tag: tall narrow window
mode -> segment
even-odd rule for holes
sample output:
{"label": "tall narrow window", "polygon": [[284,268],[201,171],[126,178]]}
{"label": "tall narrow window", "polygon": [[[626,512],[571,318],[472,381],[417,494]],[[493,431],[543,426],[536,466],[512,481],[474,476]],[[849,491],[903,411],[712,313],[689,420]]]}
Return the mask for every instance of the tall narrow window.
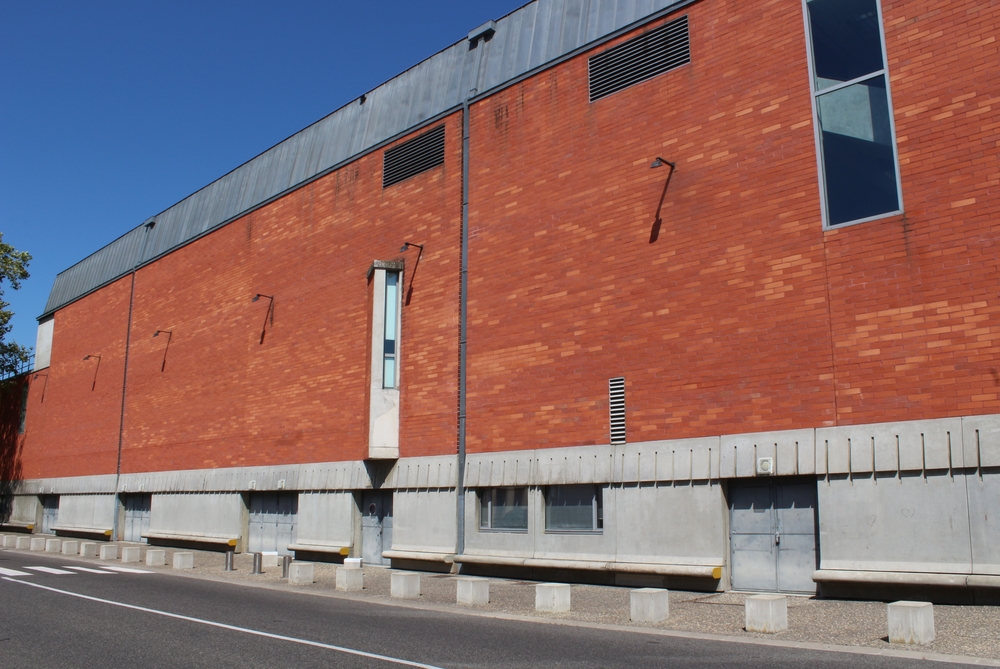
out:
{"label": "tall narrow window", "polygon": [[19,428],[18,432],[23,434],[25,432],[26,424],[26,417],[30,386],[26,377],[23,380],[21,408],[19,422]]}
{"label": "tall narrow window", "polygon": [[396,388],[396,364],[398,321],[398,304],[399,294],[398,290],[399,272],[387,272],[385,279],[385,290],[383,356],[383,388]]}
{"label": "tall narrow window", "polygon": [[900,183],[880,10],[877,0],[804,0],[811,51],[811,88],[814,96],[825,222],[828,227],[873,219],[901,211]]}

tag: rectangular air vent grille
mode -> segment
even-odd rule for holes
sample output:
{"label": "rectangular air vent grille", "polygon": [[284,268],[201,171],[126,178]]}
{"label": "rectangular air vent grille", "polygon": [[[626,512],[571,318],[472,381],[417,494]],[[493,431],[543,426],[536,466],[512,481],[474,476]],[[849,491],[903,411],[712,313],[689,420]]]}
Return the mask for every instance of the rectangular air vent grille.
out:
{"label": "rectangular air vent grille", "polygon": [[609,401],[610,423],[610,444],[614,445],[626,444],[625,392],[625,377],[609,378]]}
{"label": "rectangular air vent grille", "polygon": [[610,49],[589,59],[589,81],[591,102],[690,62],[690,48],[687,16],[683,16],[659,28]]}
{"label": "rectangular air vent grille", "polygon": [[444,163],[445,137],[445,126],[441,125],[415,138],[384,152],[383,171],[383,188],[386,188]]}

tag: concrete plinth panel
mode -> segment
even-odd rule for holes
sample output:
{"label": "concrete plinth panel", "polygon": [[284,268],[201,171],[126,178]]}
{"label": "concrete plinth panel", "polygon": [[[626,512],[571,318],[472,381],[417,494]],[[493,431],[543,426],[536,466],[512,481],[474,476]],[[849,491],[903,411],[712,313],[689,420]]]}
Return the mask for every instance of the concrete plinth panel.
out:
{"label": "concrete plinth panel", "polygon": [[489,604],[489,583],[488,579],[482,578],[463,577],[457,579],[457,604],[461,605],[482,606]]}
{"label": "concrete plinth panel", "polygon": [[18,537],[15,544],[15,549],[30,549],[32,539],[29,537]]}
{"label": "concrete plinth panel", "polygon": [[60,553],[62,542],[62,540],[58,539],[46,539],[45,542],[44,551],[50,553]]}
{"label": "concrete plinth panel", "polygon": [[280,560],[277,551],[261,552],[261,564],[262,568],[277,567]]}
{"label": "concrete plinth panel", "polygon": [[935,638],[935,632],[933,608],[932,604],[927,602],[898,601],[887,605],[889,639],[890,643],[907,644],[917,644],[922,645],[931,643]]}
{"label": "concrete plinth panel", "polygon": [[62,542],[61,550],[62,554],[67,555],[77,555],[79,550],[79,546],[80,542],[73,540],[67,540]]}
{"label": "concrete plinth panel", "polygon": [[642,622],[653,623],[665,620],[669,614],[669,591],[665,589],[647,588],[631,590],[630,597],[630,619],[634,622]]}
{"label": "concrete plinth panel", "polygon": [[391,597],[396,598],[416,598],[420,596],[420,574],[413,572],[393,572],[391,575]]}
{"label": "concrete plinth panel", "polygon": [[177,552],[173,554],[173,569],[193,569],[194,565],[194,553],[190,552]]}
{"label": "concrete plinth panel", "polygon": [[150,549],[146,553],[146,566],[164,566],[166,563],[166,550]]}
{"label": "concrete plinth panel", "polygon": [[101,545],[99,548],[99,558],[102,560],[116,560],[118,557],[118,545]]}
{"label": "concrete plinth panel", "polygon": [[570,611],[571,607],[571,587],[569,584],[547,583],[541,583],[536,585],[536,590],[535,605],[536,611],[557,613]]}
{"label": "concrete plinth panel", "polygon": [[141,559],[141,551],[139,547],[123,547],[121,551],[121,561],[124,563],[138,563]]}
{"label": "concrete plinth panel", "polygon": [[313,563],[301,562],[293,562],[289,565],[288,582],[291,585],[311,585],[314,581],[314,567]]}
{"label": "concrete plinth panel", "polygon": [[748,632],[769,633],[777,633],[788,629],[787,616],[787,598],[779,595],[756,595],[745,598],[745,628]]}
{"label": "concrete plinth panel", "polygon": [[355,567],[342,566],[338,568],[336,574],[336,589],[344,591],[361,591],[363,588],[363,569]]}
{"label": "concrete plinth panel", "polygon": [[16,548],[16,542],[18,537],[11,535],[4,535],[3,546],[6,548]]}
{"label": "concrete plinth panel", "polygon": [[93,542],[82,542],[79,547],[79,555],[88,558],[96,558],[98,555],[98,544]]}

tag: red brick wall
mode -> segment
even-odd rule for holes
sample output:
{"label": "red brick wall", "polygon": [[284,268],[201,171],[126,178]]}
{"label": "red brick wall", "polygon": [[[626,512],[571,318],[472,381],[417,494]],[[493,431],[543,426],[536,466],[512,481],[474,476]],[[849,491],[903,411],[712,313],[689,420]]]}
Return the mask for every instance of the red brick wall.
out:
{"label": "red brick wall", "polygon": [[[608,442],[607,378],[624,374],[627,380],[628,438],[633,441],[996,412],[999,375],[988,361],[996,356],[996,259],[993,247],[997,198],[996,78],[983,75],[996,60],[996,9],[973,3],[885,2],[888,47],[907,215],[823,233],[803,21],[799,4],[718,2],[689,6],[693,63],[592,104],[587,101],[587,53],[474,106],[472,121],[473,158],[470,320],[470,449],[481,451]],[[659,235],[653,235],[655,211],[667,171],[647,169],[658,154],[678,164],[664,204]]]}

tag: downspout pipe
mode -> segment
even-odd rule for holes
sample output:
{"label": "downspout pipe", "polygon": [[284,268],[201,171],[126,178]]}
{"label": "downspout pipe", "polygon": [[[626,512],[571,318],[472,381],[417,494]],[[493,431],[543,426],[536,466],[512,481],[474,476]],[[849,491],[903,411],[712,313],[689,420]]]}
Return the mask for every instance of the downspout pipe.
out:
{"label": "downspout pipe", "polygon": [[145,231],[140,252],[130,273],[131,277],[130,296],[125,347],[122,395],[118,441],[115,486],[115,500],[112,523],[112,541],[119,541],[119,528],[118,524],[119,510],[121,503],[120,480],[122,459],[124,422],[126,403],[127,381],[129,360],[130,340],[133,316],[135,282],[136,272],[144,257],[150,231],[156,225],[156,217],[151,217],[144,223]]}

